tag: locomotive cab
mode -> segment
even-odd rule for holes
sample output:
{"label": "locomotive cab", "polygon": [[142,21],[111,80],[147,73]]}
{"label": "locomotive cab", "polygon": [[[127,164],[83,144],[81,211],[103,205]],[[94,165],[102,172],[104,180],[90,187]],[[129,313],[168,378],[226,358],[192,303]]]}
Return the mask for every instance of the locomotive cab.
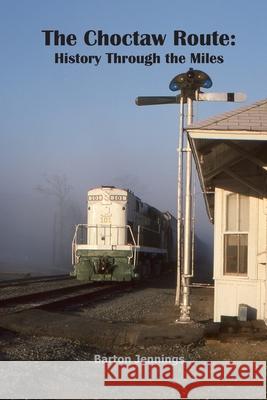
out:
{"label": "locomotive cab", "polygon": [[127,222],[127,191],[110,187],[103,187],[100,189],[94,189],[88,192],[87,222],[88,228],[87,241],[88,245],[107,246],[125,245],[127,236],[126,228]]}

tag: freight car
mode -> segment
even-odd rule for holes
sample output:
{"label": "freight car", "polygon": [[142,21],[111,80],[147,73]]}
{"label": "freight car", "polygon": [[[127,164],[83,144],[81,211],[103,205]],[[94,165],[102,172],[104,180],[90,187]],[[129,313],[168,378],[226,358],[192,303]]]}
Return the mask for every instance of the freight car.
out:
{"label": "freight car", "polygon": [[151,206],[143,202],[129,190],[120,189],[113,186],[103,186],[88,191],[87,224],[77,224],[72,244],[72,257],[74,269],[73,274],[79,280],[100,281],[104,280],[113,281],[129,281],[135,279],[141,279],[150,275],[158,275],[167,264],[175,262],[176,252],[176,219],[168,212],[163,213]]}

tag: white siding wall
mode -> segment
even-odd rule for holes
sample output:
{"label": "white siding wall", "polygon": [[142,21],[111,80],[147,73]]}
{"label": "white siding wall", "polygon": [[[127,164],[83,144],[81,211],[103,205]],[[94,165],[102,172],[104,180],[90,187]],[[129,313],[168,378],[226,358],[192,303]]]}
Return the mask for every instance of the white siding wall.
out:
{"label": "white siding wall", "polygon": [[237,316],[239,304],[243,303],[249,305],[257,310],[257,319],[263,319],[267,317],[265,304],[266,290],[266,226],[265,201],[252,197],[249,198],[249,221],[248,244],[248,271],[247,276],[229,275],[224,275],[224,238],[226,215],[226,196],[231,192],[216,188],[215,193],[215,215],[214,238],[214,270],[215,288],[214,321],[220,322],[222,315],[231,316]]}

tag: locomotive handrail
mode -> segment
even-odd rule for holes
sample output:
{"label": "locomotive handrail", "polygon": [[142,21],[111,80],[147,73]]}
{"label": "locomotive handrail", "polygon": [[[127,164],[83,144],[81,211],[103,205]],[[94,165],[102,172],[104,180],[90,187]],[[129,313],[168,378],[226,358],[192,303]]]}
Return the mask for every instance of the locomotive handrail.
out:
{"label": "locomotive handrail", "polygon": [[[84,227],[88,232],[88,229],[92,228],[96,229],[96,233],[98,230],[98,228],[109,228],[111,232],[111,229],[117,229],[117,240],[118,242],[119,229],[129,229],[132,241],[133,241],[133,245],[130,243],[132,254],[129,258],[129,259],[134,258],[134,266],[136,262],[136,241],[135,239],[130,225],[110,225],[112,224],[106,225],[102,224],[98,225],[76,224],[78,225],[75,226],[75,231],[74,236],[72,242],[72,262],[73,266],[76,263],[77,259],[76,253],[77,239],[79,228]],[[98,243],[98,235],[96,235],[97,241]],[[134,253],[133,251],[133,247],[134,245]]]}
{"label": "locomotive handrail", "polygon": [[72,265],[75,265],[76,263],[76,258],[77,260],[76,253],[76,247],[77,243],[76,241],[77,233],[80,223],[79,225],[75,225],[75,231],[74,236],[72,242]]}

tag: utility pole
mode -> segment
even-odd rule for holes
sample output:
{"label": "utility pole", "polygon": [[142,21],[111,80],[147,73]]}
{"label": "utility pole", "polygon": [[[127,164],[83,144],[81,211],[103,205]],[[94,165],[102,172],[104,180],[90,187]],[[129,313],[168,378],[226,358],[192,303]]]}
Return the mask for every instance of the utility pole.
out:
{"label": "utility pole", "polygon": [[[186,146],[185,150],[186,154],[186,165],[185,188],[185,199],[184,222],[184,248],[183,252],[184,256],[183,261],[182,288],[182,296],[180,308],[180,321],[190,321],[190,304],[189,300],[190,290],[189,285],[190,283],[189,278],[191,274],[190,268],[191,262],[191,258],[192,249],[191,245],[192,237],[191,215],[192,207],[192,155],[191,150],[188,138],[186,138]],[[188,97],[187,100],[187,125],[191,125],[193,118],[192,119],[193,110],[193,102],[192,98]]]}
{"label": "utility pole", "polygon": [[181,267],[182,253],[181,249],[182,237],[183,215],[183,161],[184,129],[184,100],[181,95],[180,102],[180,114],[179,123],[178,146],[177,150],[178,154],[178,159],[177,182],[177,269],[176,290],[175,305],[179,306],[180,302],[181,273]]}
{"label": "utility pole", "polygon": [[[246,97],[243,93],[204,93],[200,92],[200,88],[209,88],[213,85],[210,78],[205,72],[191,68],[185,73],[179,74],[172,79],[169,86],[170,90],[175,91],[181,90],[181,94],[177,96],[147,96],[137,97],[136,102],[137,106],[168,104],[180,104],[179,132],[178,141],[178,165],[177,188],[177,283],[175,304],[180,306],[180,317],[176,322],[190,322],[190,278],[193,277],[193,265],[191,271],[192,243],[194,243],[192,236],[192,199],[192,155],[189,141],[186,135],[184,127],[184,104],[187,103],[187,125],[193,124],[193,101],[244,101]],[[185,168],[185,194],[184,192],[183,171]],[[186,153],[185,161],[182,153]]]}

